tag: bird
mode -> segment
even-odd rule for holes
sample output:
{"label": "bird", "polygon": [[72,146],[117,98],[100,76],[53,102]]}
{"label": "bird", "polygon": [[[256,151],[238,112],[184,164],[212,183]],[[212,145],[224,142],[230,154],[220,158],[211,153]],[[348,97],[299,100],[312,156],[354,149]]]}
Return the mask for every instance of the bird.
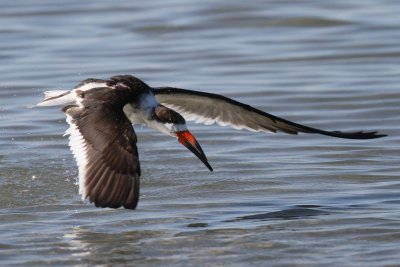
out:
{"label": "bird", "polygon": [[88,78],[82,81],[71,90],[60,90],[44,92],[44,99],[35,106],[52,106],[63,105],[61,111],[65,113],[69,127],[64,134],[69,136],[69,145],[78,166],[78,178],[79,192],[83,200],[87,199],[97,207],[108,208],[115,208],[136,209],[139,199],[140,176],[141,172],[138,152],[136,144],[137,140],[133,125],[142,124],[175,138],[184,146],[190,150],[209,170],[213,171],[204,152],[195,137],[188,129],[185,121],[193,121],[207,125],[216,123],[222,126],[230,126],[236,129],[243,129],[255,132],[282,132],[294,135],[299,133],[318,134],[333,137],[349,139],[372,139],[386,136],[375,131],[365,132],[361,131],[355,132],[327,131],[299,124],[273,115],[227,97],[217,94],[172,87],[151,87],[140,79],[131,75],[118,75],[105,79]]}

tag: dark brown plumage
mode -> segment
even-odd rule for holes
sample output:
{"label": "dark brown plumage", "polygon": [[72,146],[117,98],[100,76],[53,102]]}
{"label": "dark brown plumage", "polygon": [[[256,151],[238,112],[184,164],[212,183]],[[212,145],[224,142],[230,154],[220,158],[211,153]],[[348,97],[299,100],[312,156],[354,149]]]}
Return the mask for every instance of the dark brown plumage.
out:
{"label": "dark brown plumage", "polygon": [[117,208],[122,206],[133,210],[136,206],[139,198],[139,185],[140,167],[136,143],[137,141],[135,133],[131,123],[122,112],[123,104],[118,96],[118,90],[109,91],[105,94],[100,90],[91,90],[82,97],[82,108],[76,105],[66,106],[61,110],[71,117],[71,123],[75,125],[84,139],[84,147],[81,149],[86,149],[86,157],[87,162],[85,174],[86,178],[83,185],[85,192],[82,193],[88,197],[90,202],[94,202],[97,207],[106,207]]}
{"label": "dark brown plumage", "polygon": [[386,136],[375,132],[351,132],[327,131],[299,124],[273,115],[221,95],[176,88],[166,87],[152,88],[139,79],[129,75],[118,75],[107,80],[95,79],[87,79],[83,81],[71,91],[45,92],[46,98],[37,106],[65,105],[62,110],[67,116],[67,121],[70,126],[66,133],[70,135],[70,147],[76,159],[79,169],[79,189],[83,199],[87,198],[98,207],[102,207],[136,209],[139,197],[139,178],[141,173],[138,153],[136,145],[137,139],[132,124],[142,123],[166,134],[176,137],[178,141],[196,155],[211,172],[213,170],[201,146],[187,128],[185,119],[207,124],[217,123],[224,126],[228,125],[234,128],[253,131],[274,132],[281,131],[289,134],[308,133],[348,139],[371,139]]}

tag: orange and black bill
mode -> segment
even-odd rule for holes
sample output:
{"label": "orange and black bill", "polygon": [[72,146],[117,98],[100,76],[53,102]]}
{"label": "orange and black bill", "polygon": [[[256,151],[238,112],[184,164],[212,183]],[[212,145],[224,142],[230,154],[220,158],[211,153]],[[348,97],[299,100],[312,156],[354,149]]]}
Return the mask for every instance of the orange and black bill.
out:
{"label": "orange and black bill", "polygon": [[180,131],[176,133],[179,142],[187,148],[201,160],[211,172],[213,170],[208,161],[205,154],[197,141],[192,134],[188,131]]}

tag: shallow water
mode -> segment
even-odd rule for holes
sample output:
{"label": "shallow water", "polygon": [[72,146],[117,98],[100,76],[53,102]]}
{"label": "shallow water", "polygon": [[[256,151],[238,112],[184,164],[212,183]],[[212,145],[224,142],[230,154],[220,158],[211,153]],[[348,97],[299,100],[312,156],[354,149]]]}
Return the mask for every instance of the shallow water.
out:
{"label": "shallow water", "polygon": [[[253,3],[240,1],[129,1],[69,1],[62,3],[50,1],[12,1],[0,3],[0,148],[0,264],[6,266],[122,266],[127,265],[166,266],[242,266],[257,265],[280,266],[374,266],[397,265],[400,261],[399,133],[400,33],[398,14],[400,4],[396,1],[258,1]],[[250,133],[221,127],[189,124],[206,153],[215,172],[209,173],[202,163],[171,138],[142,127],[136,127],[142,169],[141,200],[136,211],[99,209],[80,200],[76,184],[77,168],[67,145],[67,137],[62,136],[67,126],[60,108],[27,108],[40,100],[44,90],[71,88],[87,77],[105,78],[116,74],[133,74],[153,86],[167,85],[224,94],[276,115],[311,126],[332,130],[377,130],[390,136],[381,139],[360,141],[337,139],[321,136]]]}

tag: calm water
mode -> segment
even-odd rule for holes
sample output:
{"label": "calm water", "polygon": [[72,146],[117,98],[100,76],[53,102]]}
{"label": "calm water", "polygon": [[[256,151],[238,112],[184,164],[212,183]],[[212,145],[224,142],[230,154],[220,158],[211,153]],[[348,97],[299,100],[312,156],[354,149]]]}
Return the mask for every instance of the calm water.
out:
{"label": "calm water", "polygon": [[[139,266],[397,266],[400,262],[400,137],[399,114],[400,89],[400,1],[273,1],[137,1],[16,1],[0,2],[0,265],[7,266]],[[143,173],[141,200],[136,211],[98,209],[80,200],[76,183],[77,168],[62,134],[67,127],[64,116],[57,108],[27,108],[40,100],[44,90],[70,88],[86,77],[106,78],[116,74],[133,74],[154,86],[168,85],[224,94],[279,116],[312,126],[333,130],[377,130],[390,135],[385,139],[363,141],[342,140],[322,136],[249,133],[220,127],[189,124],[206,153],[215,171],[211,174],[199,160],[173,139],[143,127],[136,127]]]}

